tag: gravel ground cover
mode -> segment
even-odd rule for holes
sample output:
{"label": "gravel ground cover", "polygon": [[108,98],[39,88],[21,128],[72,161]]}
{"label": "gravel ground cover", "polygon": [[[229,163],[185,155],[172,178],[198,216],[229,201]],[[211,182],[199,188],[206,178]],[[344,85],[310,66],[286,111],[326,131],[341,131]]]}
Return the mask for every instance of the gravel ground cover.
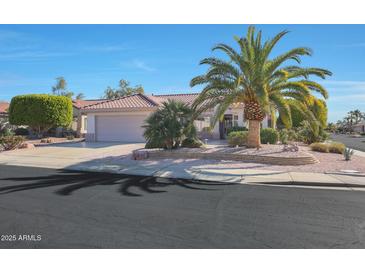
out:
{"label": "gravel ground cover", "polygon": [[236,161],[212,160],[190,159],[175,159],[145,160],[135,161],[131,159],[131,155],[128,155],[122,158],[118,157],[113,157],[110,161],[116,164],[120,163],[126,165],[132,165],[141,164],[147,167],[160,166],[165,166],[166,164],[179,165],[183,168],[199,168],[232,169],[245,169],[266,170],[270,170],[290,172],[305,172],[314,173],[337,172],[344,170],[355,170],[365,174],[365,158],[354,155],[350,161],[345,161],[343,155],[332,153],[324,153],[311,151],[309,147],[301,144],[299,152],[286,152],[284,154],[279,151],[284,147],[281,145],[265,145],[266,149],[262,149],[258,151],[255,149],[246,149],[242,148],[235,152],[233,148],[229,148],[221,146],[211,147],[210,151],[225,150],[225,151],[230,150],[235,153],[257,153],[257,155],[261,155],[265,154],[269,156],[277,155],[290,155],[290,157],[294,157],[294,155],[312,154],[315,158],[319,160],[319,163],[302,165],[300,166],[291,166],[273,165],[254,163],[247,163]]}

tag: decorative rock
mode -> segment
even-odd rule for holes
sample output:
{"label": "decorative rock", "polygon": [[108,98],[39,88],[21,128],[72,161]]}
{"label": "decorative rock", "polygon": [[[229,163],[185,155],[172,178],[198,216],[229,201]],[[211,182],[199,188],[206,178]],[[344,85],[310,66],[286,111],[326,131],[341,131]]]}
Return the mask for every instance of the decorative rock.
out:
{"label": "decorative rock", "polygon": [[299,146],[296,144],[285,144],[283,150],[285,152],[298,152],[299,150]]}
{"label": "decorative rock", "polygon": [[140,160],[147,159],[149,155],[148,156],[148,151],[140,150],[134,150],[132,154],[132,159],[135,160]]}
{"label": "decorative rock", "polygon": [[32,144],[30,143],[23,143],[18,147],[21,149],[28,149],[36,147]]}

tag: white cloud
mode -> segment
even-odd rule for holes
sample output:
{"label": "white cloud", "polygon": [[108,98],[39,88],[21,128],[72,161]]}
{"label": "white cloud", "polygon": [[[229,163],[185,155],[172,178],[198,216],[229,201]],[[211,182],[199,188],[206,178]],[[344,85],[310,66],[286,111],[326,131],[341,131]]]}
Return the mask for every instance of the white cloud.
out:
{"label": "white cloud", "polygon": [[137,68],[145,71],[152,72],[156,70],[156,69],[148,65],[144,62],[140,60],[133,60],[133,65]]}
{"label": "white cloud", "polygon": [[126,61],[121,63],[121,66],[128,68],[135,69],[146,72],[155,72],[156,70],[157,69],[147,64],[146,62],[139,59],[133,59],[135,60]]}

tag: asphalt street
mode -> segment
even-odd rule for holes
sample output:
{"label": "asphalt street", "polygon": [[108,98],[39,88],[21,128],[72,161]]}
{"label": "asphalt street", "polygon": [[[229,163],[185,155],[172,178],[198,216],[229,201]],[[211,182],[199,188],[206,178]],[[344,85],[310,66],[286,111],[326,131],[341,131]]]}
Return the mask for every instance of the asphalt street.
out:
{"label": "asphalt street", "polygon": [[217,183],[185,181],[101,173],[94,173],[13,166],[0,166],[0,248],[365,248],[365,192],[337,190]]}
{"label": "asphalt street", "polygon": [[365,152],[365,137],[356,138],[348,135],[342,134],[332,134],[331,137],[334,141],[341,142],[346,145],[346,146],[360,151]]}

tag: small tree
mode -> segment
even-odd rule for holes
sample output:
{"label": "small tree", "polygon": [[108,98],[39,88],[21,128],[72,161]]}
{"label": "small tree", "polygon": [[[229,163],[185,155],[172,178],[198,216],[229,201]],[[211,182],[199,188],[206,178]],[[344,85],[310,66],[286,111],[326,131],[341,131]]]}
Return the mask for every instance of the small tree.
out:
{"label": "small tree", "polygon": [[191,108],[187,105],[183,103],[169,100],[168,102],[164,102],[161,108],[154,112],[146,119],[144,127],[145,128],[144,137],[147,139],[146,148],[165,148],[170,149],[179,147],[182,141],[187,138],[193,140],[196,136],[196,131],[193,124],[192,115],[193,114]]}
{"label": "small tree", "polygon": [[80,93],[76,95],[75,99],[78,100],[83,100],[85,97],[84,93]]}
{"label": "small tree", "polygon": [[20,95],[12,98],[9,109],[9,120],[12,125],[26,125],[30,127],[39,134],[42,135],[51,128],[60,126],[64,127],[68,127],[72,121],[72,102],[70,98],[63,96],[58,96],[42,94],[32,94],[28,95]]}
{"label": "small tree", "polygon": [[129,82],[123,79],[122,78],[119,82],[119,87],[116,89],[110,88],[112,87],[107,87],[107,88],[104,92],[104,96],[102,96],[106,99],[114,99],[125,96],[129,96],[135,94],[143,94],[144,92],[144,90],[142,86],[140,85],[134,86],[136,87],[131,87]]}

